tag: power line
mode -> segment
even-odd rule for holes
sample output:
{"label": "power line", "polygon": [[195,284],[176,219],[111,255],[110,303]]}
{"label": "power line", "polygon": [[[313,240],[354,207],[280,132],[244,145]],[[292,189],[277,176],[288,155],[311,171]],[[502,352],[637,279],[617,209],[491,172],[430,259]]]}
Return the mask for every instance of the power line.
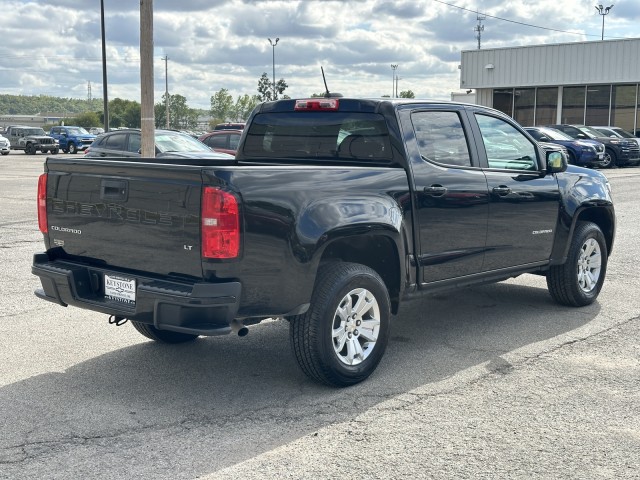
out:
{"label": "power line", "polygon": [[[481,14],[486,17],[495,19],[528,27],[568,34],[585,36],[590,37],[599,37],[599,35],[594,35],[581,32],[568,31],[550,28],[526,23],[508,19],[483,13]],[[478,12],[470,9],[446,2],[442,0],[434,0],[435,2],[455,8],[473,13],[479,14]],[[614,39],[622,39],[625,37],[607,37]]]}

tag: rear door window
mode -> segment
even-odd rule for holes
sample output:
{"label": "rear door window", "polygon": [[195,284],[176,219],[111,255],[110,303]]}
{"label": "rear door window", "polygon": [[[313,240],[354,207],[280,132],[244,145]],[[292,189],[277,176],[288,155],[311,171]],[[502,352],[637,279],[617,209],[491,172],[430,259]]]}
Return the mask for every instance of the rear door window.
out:
{"label": "rear door window", "polygon": [[121,151],[125,150],[126,140],[127,133],[117,133],[107,137],[103,145],[106,149]]}
{"label": "rear door window", "polygon": [[467,167],[472,167],[468,144],[463,126],[458,113],[449,111],[420,111],[412,113],[411,118],[419,150],[423,159],[428,161],[450,166]]}

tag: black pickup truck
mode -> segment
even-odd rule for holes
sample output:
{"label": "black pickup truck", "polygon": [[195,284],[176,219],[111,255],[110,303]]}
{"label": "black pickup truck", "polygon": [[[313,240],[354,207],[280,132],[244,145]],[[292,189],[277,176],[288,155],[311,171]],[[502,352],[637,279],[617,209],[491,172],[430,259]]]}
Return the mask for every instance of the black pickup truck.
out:
{"label": "black pickup truck", "polygon": [[328,98],[272,101],[257,106],[244,129],[236,157],[227,160],[169,159],[110,159],[48,158],[38,186],[39,225],[47,250],[34,256],[32,271],[42,282],[35,295],[63,306],[70,305],[107,314],[116,325],[129,320],[140,333],[153,340],[171,343],[192,341],[201,335],[247,334],[247,327],[269,317],[288,320],[292,349],[301,369],[311,378],[333,386],[347,386],[363,380],[374,371],[385,351],[392,319],[403,302],[429,292],[506,279],[527,273],[545,276],[551,296],[561,304],[579,307],[594,302],[601,289],[615,236],[615,217],[608,180],[599,172],[568,165],[560,152],[544,151],[516,122],[498,111],[479,106],[441,102]]}

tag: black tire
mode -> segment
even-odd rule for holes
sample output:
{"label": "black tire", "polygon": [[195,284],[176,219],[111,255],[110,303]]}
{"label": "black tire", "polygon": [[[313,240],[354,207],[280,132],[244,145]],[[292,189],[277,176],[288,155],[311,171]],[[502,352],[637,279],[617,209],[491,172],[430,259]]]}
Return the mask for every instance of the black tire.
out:
{"label": "black tire", "polygon": [[594,302],[600,293],[605,277],[608,258],[607,247],[603,233],[597,225],[591,222],[580,222],[576,225],[566,261],[563,265],[552,266],[547,275],[547,287],[554,300],[563,305],[579,307],[588,305]]}
{"label": "black tire", "polygon": [[25,145],[25,154],[29,155],[33,155],[36,154],[36,148],[33,144],[29,143]]}
{"label": "black tire", "polygon": [[9,154],[11,152],[2,152],[2,155],[5,156]]}
{"label": "black tire", "polygon": [[53,155],[57,155],[59,153],[59,149],[57,148],[53,149],[51,151],[52,156]]}
{"label": "black tire", "polygon": [[602,168],[613,168],[617,166],[617,158],[615,152],[610,149],[605,149],[605,151],[602,164]]}
{"label": "black tire", "polygon": [[575,165],[576,163],[576,157],[574,153],[570,151],[568,151],[568,163],[571,164]]}
{"label": "black tire", "polygon": [[183,333],[157,329],[157,328],[151,325],[135,321],[130,321],[135,329],[144,336],[155,341],[172,344],[183,343],[193,341],[198,338],[198,335],[188,334]]}
{"label": "black tire", "polygon": [[[388,341],[390,322],[390,303],[388,291],[381,277],[372,269],[361,264],[335,262],[324,265],[319,270],[309,310],[304,314],[290,318],[290,339],[292,350],[302,371],[312,379],[331,386],[342,387],[359,383],[372,374],[383,356]],[[358,299],[367,301],[365,307],[355,314],[352,309]],[[350,315],[338,316],[339,310]]]}
{"label": "black tire", "polygon": [[76,154],[78,150],[77,151],[77,146],[73,143],[69,143],[68,146],[68,153],[71,154]]}

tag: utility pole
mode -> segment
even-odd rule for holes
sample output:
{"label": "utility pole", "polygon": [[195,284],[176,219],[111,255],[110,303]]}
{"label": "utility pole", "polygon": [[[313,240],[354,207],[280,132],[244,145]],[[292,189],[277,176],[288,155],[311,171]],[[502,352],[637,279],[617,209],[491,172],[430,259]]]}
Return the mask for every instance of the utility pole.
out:
{"label": "utility pole", "polygon": [[140,0],[140,48],[141,70],[141,156],[151,158],[155,157],[155,129],[154,106],[154,88],[153,65],[153,0]]}
{"label": "utility pole", "polygon": [[163,59],[165,62],[165,104],[166,114],[165,112],[166,120],[166,129],[170,128],[169,105],[170,104],[169,100],[168,79],[168,57],[166,54]]}
{"label": "utility pole", "polygon": [[481,16],[477,11],[477,26],[473,28],[475,29],[473,30],[477,32],[476,36],[477,40],[477,50],[481,49],[481,35],[484,30],[484,26],[481,22],[486,19],[486,16]]}
{"label": "utility pole", "polygon": [[398,64],[391,64],[392,74],[392,93],[391,98],[394,98],[394,93],[396,89],[396,75],[395,73],[398,67]]}
{"label": "utility pole", "polygon": [[275,47],[277,44],[280,38],[276,38],[274,43],[269,37],[268,40],[270,43],[272,47],[273,54],[272,58],[273,74],[273,90],[274,96],[273,100],[277,100],[276,82],[275,77]]}
{"label": "utility pole", "polygon": [[109,119],[108,102],[107,79],[106,53],[105,32],[104,9],[104,0],[101,0],[101,29],[102,51],[102,60],[103,82],[103,111],[104,131],[107,132],[109,131]]}

